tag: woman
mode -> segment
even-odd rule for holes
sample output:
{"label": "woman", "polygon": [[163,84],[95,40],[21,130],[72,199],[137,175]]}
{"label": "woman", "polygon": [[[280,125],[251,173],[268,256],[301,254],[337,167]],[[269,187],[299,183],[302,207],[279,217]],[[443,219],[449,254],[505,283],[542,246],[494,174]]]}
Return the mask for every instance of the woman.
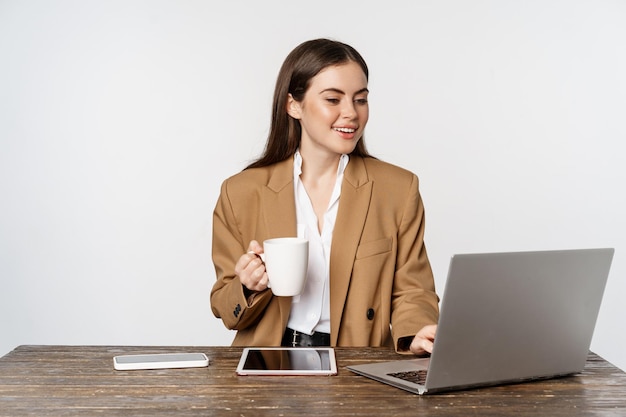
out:
{"label": "woman", "polygon": [[[394,346],[397,352],[420,354],[431,352],[438,318],[438,299],[424,244],[424,212],[416,176],[410,172],[378,160],[368,154],[362,137],[368,118],[368,68],[360,54],[348,45],[325,38],[302,43],[288,55],[279,73],[274,95],[272,123],[264,154],[242,172],[224,181],[214,213],[213,256],[217,277],[211,293],[212,312],[229,328],[238,331],[232,344],[243,346],[300,346],[315,345],[338,346]],[[304,292],[297,297],[276,297],[268,287],[268,278],[260,256],[264,239],[297,235],[309,239],[309,267]]]}

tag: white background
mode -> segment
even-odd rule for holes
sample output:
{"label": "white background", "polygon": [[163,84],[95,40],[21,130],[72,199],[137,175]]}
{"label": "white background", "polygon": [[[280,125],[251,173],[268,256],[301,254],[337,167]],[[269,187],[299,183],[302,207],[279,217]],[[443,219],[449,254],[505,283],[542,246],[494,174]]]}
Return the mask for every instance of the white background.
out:
{"label": "white background", "polygon": [[304,40],[326,36],[353,44],[370,65],[371,117],[365,137],[374,155],[418,173],[427,212],[427,243],[439,290],[443,291],[450,255],[457,253],[615,246],[616,253],[591,349],[626,369],[626,337],[622,322],[626,314],[626,252],[624,144],[626,133],[626,2],[618,0],[465,1],[455,0],[366,2],[361,0],[301,2],[287,1],[0,1],[0,356],[21,344],[228,345],[234,336],[210,312],[209,293],[215,277],[211,259],[211,217],[221,181],[240,170],[262,150],[269,126],[271,96],[277,71],[288,51]]}

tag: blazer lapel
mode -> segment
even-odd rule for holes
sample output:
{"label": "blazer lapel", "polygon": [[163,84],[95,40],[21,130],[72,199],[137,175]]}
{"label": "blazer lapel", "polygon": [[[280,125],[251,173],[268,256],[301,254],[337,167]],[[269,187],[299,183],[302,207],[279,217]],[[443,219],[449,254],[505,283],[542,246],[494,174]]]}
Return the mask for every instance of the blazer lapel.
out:
{"label": "blazer lapel", "polygon": [[291,158],[277,164],[272,172],[266,187],[262,191],[262,211],[264,214],[265,230],[267,233],[267,238],[288,237],[295,237],[297,234],[297,226],[293,180],[293,159]]}
{"label": "blazer lapel", "polygon": [[330,264],[330,299],[331,321],[331,345],[336,345],[338,338],[338,334],[350,281],[354,262],[367,215],[372,191],[372,182],[368,177],[363,157],[351,157],[345,171],[341,192],[339,208],[333,234]]}
{"label": "blazer lapel", "polygon": [[[297,226],[293,178],[293,158],[290,158],[275,165],[266,187],[262,189],[262,206],[261,211],[264,215],[265,238],[290,237],[297,237]],[[284,329],[286,325],[290,314],[292,297],[278,297],[281,324]]]}

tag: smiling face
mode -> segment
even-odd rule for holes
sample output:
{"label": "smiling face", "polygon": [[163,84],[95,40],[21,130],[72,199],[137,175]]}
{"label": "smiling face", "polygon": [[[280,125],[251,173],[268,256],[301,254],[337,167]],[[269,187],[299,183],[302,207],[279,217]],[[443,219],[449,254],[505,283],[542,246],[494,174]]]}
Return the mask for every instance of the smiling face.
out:
{"label": "smiling face", "polygon": [[302,101],[298,102],[290,95],[287,104],[287,111],[290,116],[300,121],[301,129],[301,135],[300,148],[302,153],[325,153],[329,156],[336,156],[351,153],[361,138],[369,117],[367,78],[360,66],[353,61],[343,64],[325,68],[312,78]]}

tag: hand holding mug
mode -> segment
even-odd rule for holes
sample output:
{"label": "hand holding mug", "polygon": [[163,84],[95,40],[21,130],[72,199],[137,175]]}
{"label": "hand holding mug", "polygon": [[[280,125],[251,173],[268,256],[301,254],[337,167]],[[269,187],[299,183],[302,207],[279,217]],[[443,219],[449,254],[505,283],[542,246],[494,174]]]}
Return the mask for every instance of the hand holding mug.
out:
{"label": "hand holding mug", "polygon": [[270,287],[275,295],[282,296],[293,296],[301,293],[305,285],[308,265],[308,240],[298,238],[288,237],[284,238],[267,239],[263,243],[263,247],[256,241],[251,241],[247,253],[241,256],[235,267],[235,272],[239,277],[242,284],[251,291],[262,291]]}
{"label": "hand holding mug", "polygon": [[247,253],[242,255],[235,266],[235,273],[239,277],[241,284],[245,286],[248,290],[259,292],[268,288],[268,277],[266,271],[265,265],[261,257],[263,253],[263,248],[257,241],[253,240],[249,244]]}

